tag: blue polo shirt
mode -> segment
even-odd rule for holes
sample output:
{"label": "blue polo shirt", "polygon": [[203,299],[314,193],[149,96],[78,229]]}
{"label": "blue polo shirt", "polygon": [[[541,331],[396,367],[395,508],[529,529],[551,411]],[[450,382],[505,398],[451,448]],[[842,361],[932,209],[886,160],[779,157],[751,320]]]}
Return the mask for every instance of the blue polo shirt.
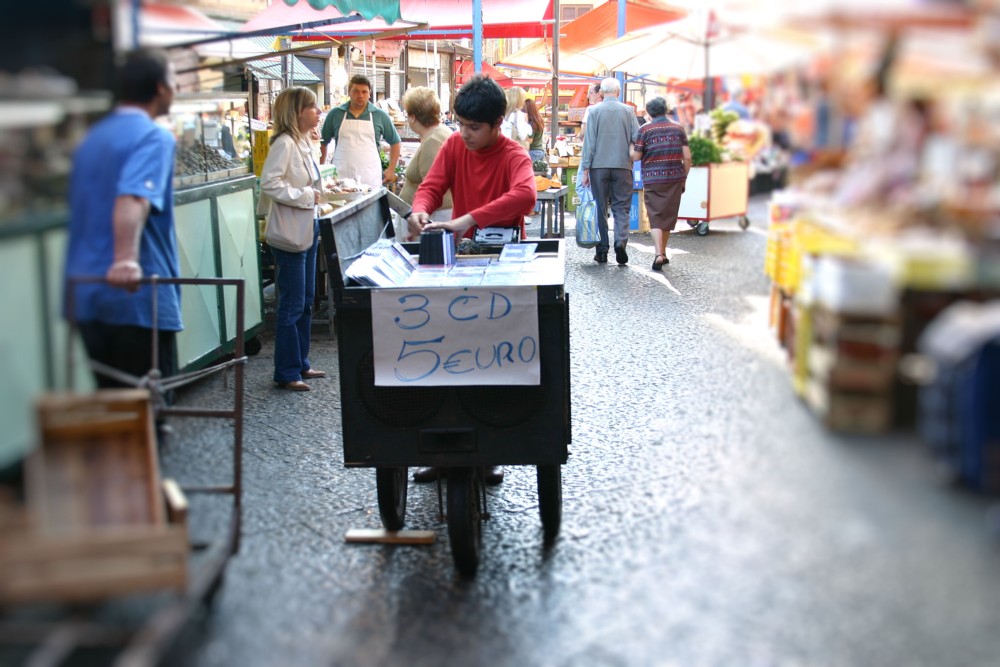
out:
{"label": "blue polo shirt", "polygon": [[[173,214],[173,172],[175,141],[171,133],[158,125],[142,110],[125,107],[117,109],[93,127],[74,155],[70,186],[70,222],[65,274],[67,278],[78,276],[104,276],[114,259],[113,209],[118,196],[133,195],[150,201],[150,213],[141,235],[139,260],[144,276],[178,277],[179,266]],[[133,293],[103,284],[80,285],[74,291],[76,321],[152,327],[152,288],[146,284]],[[157,292],[158,328],[167,331],[181,331],[180,287],[160,285]]]}

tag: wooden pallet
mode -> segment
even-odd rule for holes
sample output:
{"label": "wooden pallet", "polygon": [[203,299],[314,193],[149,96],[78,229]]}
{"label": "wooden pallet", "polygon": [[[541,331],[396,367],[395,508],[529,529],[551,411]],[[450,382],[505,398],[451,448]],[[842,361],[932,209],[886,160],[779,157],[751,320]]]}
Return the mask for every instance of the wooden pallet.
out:
{"label": "wooden pallet", "polygon": [[129,593],[167,588],[181,590],[187,585],[188,540],[186,502],[177,484],[160,479],[149,391],[142,389],[103,390],[87,395],[55,394],[41,396],[36,405],[40,444],[26,461],[26,506],[21,520],[11,522],[21,527],[7,530],[0,548],[0,603],[40,601],[77,602],[95,601]]}

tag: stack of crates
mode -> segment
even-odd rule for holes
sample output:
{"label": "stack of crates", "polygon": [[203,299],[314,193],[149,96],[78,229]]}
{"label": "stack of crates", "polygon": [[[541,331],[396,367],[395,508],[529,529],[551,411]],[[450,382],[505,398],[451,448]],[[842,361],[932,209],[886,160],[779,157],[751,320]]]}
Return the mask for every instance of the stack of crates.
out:
{"label": "stack of crates", "polygon": [[898,317],[874,315],[853,315],[832,311],[820,304],[812,307],[810,341],[798,348],[806,357],[803,361],[806,377],[804,381],[806,402],[831,430],[863,433],[882,433],[893,426],[893,389],[899,357],[900,323]]}

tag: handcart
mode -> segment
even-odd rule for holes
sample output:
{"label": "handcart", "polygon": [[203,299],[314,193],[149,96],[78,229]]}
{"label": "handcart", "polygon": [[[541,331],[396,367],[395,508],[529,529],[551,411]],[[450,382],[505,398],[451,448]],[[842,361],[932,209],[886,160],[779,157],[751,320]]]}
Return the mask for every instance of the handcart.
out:
{"label": "handcart", "polygon": [[747,216],[749,193],[749,168],[746,162],[730,162],[693,167],[689,170],[678,212],[678,220],[684,220],[701,236],[708,235],[710,222],[719,219],[739,216],[738,223],[741,229],[746,230],[751,222]]}
{"label": "handcart", "polygon": [[[544,544],[553,544],[561,524],[561,465],[567,461],[570,436],[569,323],[568,297],[563,287],[564,243],[561,239],[538,240],[537,252],[549,254],[559,274],[529,288],[537,300],[538,384],[492,384],[449,386],[382,386],[377,381],[376,337],[386,335],[386,315],[372,304],[412,296],[413,289],[398,288],[376,289],[345,284],[345,272],[354,258],[382,235],[392,236],[388,205],[383,190],[353,203],[320,223],[323,250],[329,267],[341,266],[341,271],[330,270],[330,292],[334,300],[340,374],[344,457],[346,467],[374,467],[379,511],[384,528],[393,532],[404,526],[409,466],[434,466],[447,469],[447,498],[442,504],[439,481],[439,503],[446,507],[449,541],[455,565],[461,574],[472,577],[478,568],[482,545],[481,522],[488,519],[483,468],[498,465],[535,465]],[[489,295],[498,287],[474,286],[459,288],[468,300]],[[421,288],[422,298],[436,298],[448,287]],[[419,253],[419,244],[404,244],[411,253]]]}
{"label": "handcart", "polygon": [[[52,506],[62,505],[58,530],[46,529],[41,522],[19,522],[0,546],[0,645],[28,651],[27,665],[56,665],[68,660],[76,649],[116,649],[115,665],[141,666],[158,664],[184,626],[203,604],[210,604],[221,587],[226,565],[240,547],[242,507],[242,448],[244,369],[244,280],[221,278],[149,278],[142,283],[236,289],[235,356],[225,363],[190,373],[162,378],[156,366],[142,378],[118,377],[142,388],[98,391],[92,394],[48,394],[39,401],[43,443],[29,462],[29,479],[49,476],[49,487],[86,488],[92,497],[50,497],[32,509],[34,515],[52,514]],[[153,441],[153,418],[170,416],[219,418],[233,421],[232,479],[208,486],[182,486],[165,479],[160,498],[158,460]],[[160,393],[231,368],[234,396],[231,408],[165,406]],[[231,513],[225,533],[205,543],[188,540],[186,494],[219,494],[232,497]],[[128,627],[104,620],[103,604],[137,593],[158,593],[149,599],[150,612]],[[110,497],[89,478],[119,482],[124,475],[141,480],[142,496]],[[80,502],[93,502],[98,494],[93,527],[65,525],[81,519]],[[68,387],[73,388],[75,322],[71,320],[67,340]],[[70,314],[76,286],[102,279],[77,279],[70,284],[67,307]],[[151,520],[136,522],[135,502],[150,509]],[[152,339],[154,365],[157,333],[154,320]],[[115,375],[115,370],[91,364],[99,372]],[[108,523],[120,514],[128,520],[122,523]]]}

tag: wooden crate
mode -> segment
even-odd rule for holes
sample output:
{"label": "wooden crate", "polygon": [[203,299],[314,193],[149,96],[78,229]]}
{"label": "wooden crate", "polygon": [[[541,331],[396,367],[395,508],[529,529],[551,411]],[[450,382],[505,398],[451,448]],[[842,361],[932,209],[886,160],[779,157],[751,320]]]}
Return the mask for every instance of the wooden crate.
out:
{"label": "wooden crate", "polygon": [[833,389],[820,380],[811,377],[806,383],[805,398],[808,405],[827,427],[836,431],[871,434],[887,432],[891,427],[893,420],[893,401],[891,391],[878,393],[844,391]]}
{"label": "wooden crate", "polygon": [[179,487],[169,481],[161,483],[157,458],[152,411],[148,389],[103,390],[87,395],[54,394],[42,396],[36,404],[40,443],[26,462],[27,519],[21,529],[7,535],[0,546],[0,602],[54,601],[73,602],[92,601],[133,592],[186,586],[188,547],[185,501]]}

